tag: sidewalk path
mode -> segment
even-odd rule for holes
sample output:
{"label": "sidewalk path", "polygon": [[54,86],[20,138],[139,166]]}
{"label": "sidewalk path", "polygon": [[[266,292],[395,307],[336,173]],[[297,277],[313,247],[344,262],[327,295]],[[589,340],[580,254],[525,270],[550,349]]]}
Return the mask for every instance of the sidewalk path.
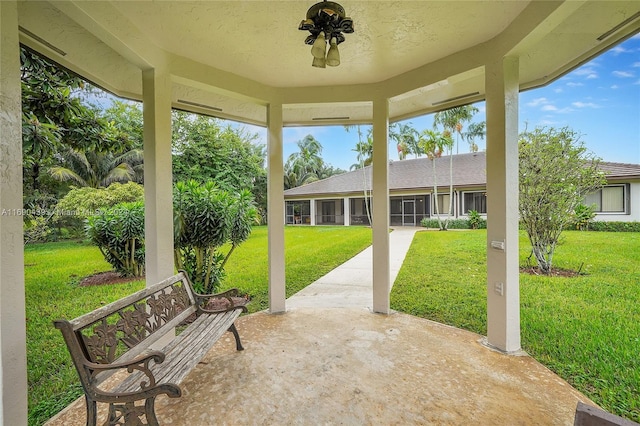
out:
{"label": "sidewalk path", "polygon": [[[286,309],[307,308],[323,308],[356,307],[370,308],[373,304],[372,287],[372,245],[349,260],[286,300]],[[419,228],[407,227],[394,228],[390,235],[390,280],[393,285],[415,234]]]}

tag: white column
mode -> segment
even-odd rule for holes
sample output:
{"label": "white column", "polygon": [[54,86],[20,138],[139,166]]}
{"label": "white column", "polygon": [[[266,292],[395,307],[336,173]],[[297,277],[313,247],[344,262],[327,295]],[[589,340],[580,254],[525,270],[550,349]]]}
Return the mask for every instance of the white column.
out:
{"label": "white column", "polygon": [[283,113],[281,104],[269,104],[267,108],[268,137],[267,141],[268,163],[268,249],[269,275],[269,309],[272,314],[286,311],[285,302],[286,297],[285,264],[284,251],[285,247],[284,238],[284,224],[281,219],[284,215],[284,183],[283,160]]}
{"label": "white column", "polygon": [[172,174],[171,141],[171,77],[165,70],[149,69],[143,72],[144,161],[145,221],[145,245],[146,249],[145,258],[146,279],[147,285],[152,285],[174,274],[173,231]]}
{"label": "white column", "polygon": [[388,115],[389,111],[387,99],[378,99],[373,102],[373,160],[372,172],[373,204],[372,208],[373,220],[373,312],[388,314],[390,310],[390,267],[389,244],[389,202],[388,179]]}
{"label": "white column", "polygon": [[22,195],[22,154],[20,69],[17,6],[14,1],[1,1],[0,7],[0,171],[0,277],[0,425],[27,425],[27,378],[26,355],[25,301],[23,238]]}
{"label": "white column", "polygon": [[518,199],[519,190],[518,179],[518,123],[519,59],[508,56],[486,65],[487,165],[487,302],[488,344],[504,352],[512,352],[520,350],[519,262],[518,255],[518,220],[519,216]]}
{"label": "white column", "polygon": [[316,223],[316,214],[317,200],[313,199],[310,199],[310,217],[311,215],[310,221],[310,225],[315,227]]}
{"label": "white column", "polygon": [[344,225],[349,227],[350,223],[350,198],[346,196],[343,200],[343,209]]}

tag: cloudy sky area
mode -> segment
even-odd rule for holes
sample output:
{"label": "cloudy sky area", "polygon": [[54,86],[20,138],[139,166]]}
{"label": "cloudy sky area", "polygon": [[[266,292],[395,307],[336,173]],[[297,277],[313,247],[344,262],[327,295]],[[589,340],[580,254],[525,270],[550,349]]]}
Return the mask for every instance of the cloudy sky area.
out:
{"label": "cloudy sky area", "polygon": [[[521,93],[519,103],[520,131],[541,126],[560,128],[567,126],[582,135],[581,139],[587,148],[606,161],[632,163],[640,163],[640,35],[636,35],[584,65],[547,86]],[[358,140],[355,132],[348,133],[340,126],[284,128],[284,159],[297,150],[296,142],[309,133],[323,144],[323,157],[328,164],[347,170],[357,160],[353,149]],[[432,126],[432,115],[407,120],[419,131]],[[474,121],[485,121],[485,106],[482,102],[474,105],[480,110]],[[266,130],[248,125],[249,129],[258,133],[262,142],[266,143]],[[397,159],[396,146],[390,146],[389,159]],[[460,152],[468,152],[467,146],[461,143]],[[479,141],[479,150],[485,150],[485,142]]]}

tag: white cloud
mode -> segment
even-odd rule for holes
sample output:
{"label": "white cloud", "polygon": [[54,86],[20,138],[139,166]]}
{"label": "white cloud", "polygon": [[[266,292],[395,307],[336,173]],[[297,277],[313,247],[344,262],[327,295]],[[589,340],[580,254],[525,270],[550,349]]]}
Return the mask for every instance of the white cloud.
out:
{"label": "white cloud", "polygon": [[566,85],[570,87],[579,87],[585,85],[582,83],[570,82],[569,81]]}
{"label": "white cloud", "polygon": [[625,71],[613,71],[612,74],[617,77],[622,78],[629,78],[634,77],[634,73]]}
{"label": "white cloud", "polygon": [[614,55],[618,55],[622,53],[626,53],[631,52],[621,46],[616,46],[610,50]]}
{"label": "white cloud", "polygon": [[558,111],[558,109],[557,107],[553,105],[547,104],[548,105],[544,105],[541,109],[543,111]]}
{"label": "white cloud", "polygon": [[640,67],[640,62],[634,62],[632,65],[632,67]]}
{"label": "white cloud", "polygon": [[638,80],[633,84],[636,85],[640,85],[640,79]]}
{"label": "white cloud", "polygon": [[611,89],[615,90],[619,88],[619,86],[617,85],[614,85],[610,86],[610,88]]}
{"label": "white cloud", "polygon": [[587,79],[593,79],[598,78],[598,73],[589,65],[588,65],[574,71],[573,73],[574,75],[583,76]]}
{"label": "white cloud", "polygon": [[591,102],[586,102],[588,103],[578,101],[572,103],[573,106],[579,108],[584,108],[588,107],[593,108],[599,108],[599,105],[596,104]]}
{"label": "white cloud", "polygon": [[563,91],[563,89],[561,88],[558,88],[554,89],[554,92],[557,93],[562,93]]}
{"label": "white cloud", "polygon": [[537,98],[532,100],[532,101],[526,104],[529,106],[536,107],[536,106],[548,104],[549,102],[547,98],[543,97],[539,98]]}

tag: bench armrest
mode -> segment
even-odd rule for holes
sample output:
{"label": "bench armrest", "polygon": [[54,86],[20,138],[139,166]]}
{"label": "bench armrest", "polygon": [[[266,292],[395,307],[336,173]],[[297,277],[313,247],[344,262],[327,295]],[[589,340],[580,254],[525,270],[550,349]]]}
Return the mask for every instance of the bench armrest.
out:
{"label": "bench armrest", "polygon": [[136,370],[140,371],[148,380],[149,382],[141,381],[140,385],[143,390],[156,385],[156,381],[152,372],[149,368],[149,365],[152,361],[156,363],[162,363],[165,358],[165,353],[158,351],[147,351],[130,360],[106,364],[95,363],[87,360],[83,360],[84,367],[91,371],[91,376],[93,377],[101,372],[115,370],[126,369],[128,373],[132,373]]}
{"label": "bench armrest", "polygon": [[[240,295],[238,288],[233,288],[220,293],[210,294],[204,294],[194,293],[197,301],[198,311],[204,313],[209,313],[224,312],[236,309],[242,309],[243,312],[247,312],[246,304],[248,300]],[[225,306],[212,309],[207,307],[208,302],[213,299],[222,299],[226,300]]]}

